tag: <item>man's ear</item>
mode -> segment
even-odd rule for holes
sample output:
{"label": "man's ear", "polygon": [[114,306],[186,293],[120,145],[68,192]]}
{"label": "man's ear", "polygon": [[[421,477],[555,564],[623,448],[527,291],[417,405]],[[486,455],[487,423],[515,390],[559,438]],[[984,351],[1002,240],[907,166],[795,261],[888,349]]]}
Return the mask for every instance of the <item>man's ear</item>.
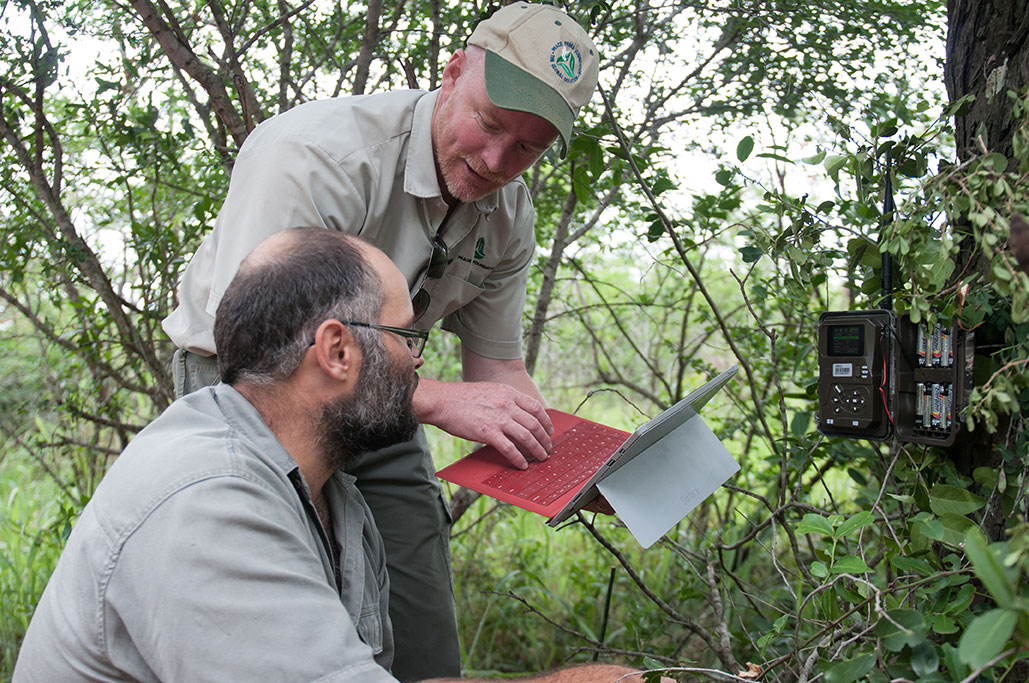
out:
{"label": "man's ear", "polygon": [[466,62],[466,57],[464,49],[458,49],[452,55],[443,71],[440,86],[447,92],[453,89],[464,70]]}
{"label": "man's ear", "polygon": [[314,342],[314,358],[321,371],[336,381],[346,381],[356,378],[361,360],[360,348],[350,330],[338,320],[331,319],[321,322],[316,331]]}

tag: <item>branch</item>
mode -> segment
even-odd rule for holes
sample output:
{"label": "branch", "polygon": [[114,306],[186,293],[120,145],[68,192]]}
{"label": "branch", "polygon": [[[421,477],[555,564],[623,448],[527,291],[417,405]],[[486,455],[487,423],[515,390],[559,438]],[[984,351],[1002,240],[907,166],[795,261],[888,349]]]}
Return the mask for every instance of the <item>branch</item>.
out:
{"label": "branch", "polygon": [[202,62],[185,41],[167,22],[163,20],[157,7],[148,0],[128,0],[144,24],[158,41],[173,64],[191,76],[207,93],[210,99],[212,108],[219,121],[225,126],[237,147],[241,146],[248,133],[245,123],[234,107],[219,74]]}

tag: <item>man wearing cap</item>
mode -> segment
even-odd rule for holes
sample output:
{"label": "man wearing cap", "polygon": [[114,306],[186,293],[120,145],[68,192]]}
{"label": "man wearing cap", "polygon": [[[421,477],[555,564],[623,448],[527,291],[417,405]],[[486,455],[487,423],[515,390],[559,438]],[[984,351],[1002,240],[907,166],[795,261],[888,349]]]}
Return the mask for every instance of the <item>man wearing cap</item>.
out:
{"label": "man wearing cap", "polygon": [[[363,237],[384,251],[406,277],[420,330],[439,322],[461,340],[463,382],[421,381],[413,401],[418,419],[460,437],[496,446],[515,466],[524,467],[528,456],[544,460],[550,447],[551,426],[542,397],[525,370],[521,355],[521,321],[528,271],[534,253],[533,207],[521,174],[559,138],[562,154],[567,147],[575,115],[589,101],[597,81],[598,54],[590,38],[572,18],[551,6],[515,2],[478,25],[466,44],[449,59],[438,91],[402,91],[309,102],[262,123],[251,133],[237,156],[226,199],[214,228],[183,273],[178,306],[163,326],[180,350],[173,361],[177,395],[217,381],[213,330],[213,314],[242,257],[270,234],[296,225],[319,225]],[[394,674],[403,681],[458,674],[460,663],[449,556],[449,515],[421,429],[412,441],[356,457],[348,468],[372,510],[385,543],[391,585],[389,602],[396,644]]]}

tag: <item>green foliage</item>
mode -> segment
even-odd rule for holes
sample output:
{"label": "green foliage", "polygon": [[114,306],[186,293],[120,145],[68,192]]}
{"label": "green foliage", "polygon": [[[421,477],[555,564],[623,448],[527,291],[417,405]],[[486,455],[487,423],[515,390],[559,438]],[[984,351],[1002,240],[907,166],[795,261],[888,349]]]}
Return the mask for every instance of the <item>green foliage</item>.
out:
{"label": "green foliage", "polygon": [[[716,0],[703,5],[578,2],[568,8],[590,28],[605,59],[601,96],[584,110],[565,161],[550,153],[525,175],[537,207],[538,266],[531,276],[525,359],[552,404],[628,428],[681,397],[714,371],[739,361],[744,371],[704,415],[743,466],[739,475],[650,550],[642,552],[616,519],[584,517],[555,533],[532,516],[479,499],[458,523],[453,543],[465,663],[470,672],[512,673],[590,659],[594,652],[687,678],[703,669],[759,675],[763,681],[960,680],[974,674],[998,681],[1025,655],[1029,530],[1026,520],[1028,284],[1003,247],[1010,214],[1025,209],[1029,140],[1020,129],[1010,159],[991,152],[953,164],[950,119],[968,109],[964,100],[941,111],[911,43],[942,40],[942,1],[756,3]],[[196,60],[173,64],[154,29],[126,7],[78,2],[4,5],[0,49],[4,165],[0,163],[0,295],[0,418],[6,458],[0,465],[7,506],[0,534],[4,602],[3,655],[6,669],[68,525],[124,442],[171,399],[161,319],[173,308],[176,278],[217,214],[233,155],[249,129],[268,116],[315,97],[438,84],[443,63],[486,7],[421,3],[384,6],[371,43],[364,43],[368,7],[360,3],[305,6],[300,12],[261,2],[152,7]],[[993,467],[967,468],[928,448],[821,438],[813,421],[815,322],[820,310],[876,306],[882,253],[897,262],[896,306],[915,320],[950,317],[983,340],[965,425],[997,462]],[[435,333],[426,375],[458,379],[460,350],[451,335]],[[468,448],[437,434],[432,438],[440,466]],[[81,61],[73,37],[111,47]],[[881,215],[887,176],[899,201],[893,216]],[[602,635],[607,578],[616,567],[608,627]],[[1014,116],[1026,120],[1026,103],[1011,98]]]}
{"label": "green foliage", "polygon": [[68,535],[78,506],[67,499],[55,485],[40,484],[37,470],[9,455],[0,466],[0,493],[3,503],[0,513],[0,618],[0,679],[10,680],[19,645],[35,606],[43,590]]}

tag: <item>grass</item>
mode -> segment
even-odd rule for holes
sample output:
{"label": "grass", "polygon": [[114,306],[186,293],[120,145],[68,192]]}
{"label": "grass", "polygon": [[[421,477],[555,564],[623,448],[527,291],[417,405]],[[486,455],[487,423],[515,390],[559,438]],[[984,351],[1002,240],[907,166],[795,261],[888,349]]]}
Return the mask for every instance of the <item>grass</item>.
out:
{"label": "grass", "polygon": [[63,500],[59,489],[27,463],[12,455],[0,462],[0,494],[3,504],[0,514],[0,680],[10,680],[19,647],[37,602],[52,572],[71,527],[71,508]]}

